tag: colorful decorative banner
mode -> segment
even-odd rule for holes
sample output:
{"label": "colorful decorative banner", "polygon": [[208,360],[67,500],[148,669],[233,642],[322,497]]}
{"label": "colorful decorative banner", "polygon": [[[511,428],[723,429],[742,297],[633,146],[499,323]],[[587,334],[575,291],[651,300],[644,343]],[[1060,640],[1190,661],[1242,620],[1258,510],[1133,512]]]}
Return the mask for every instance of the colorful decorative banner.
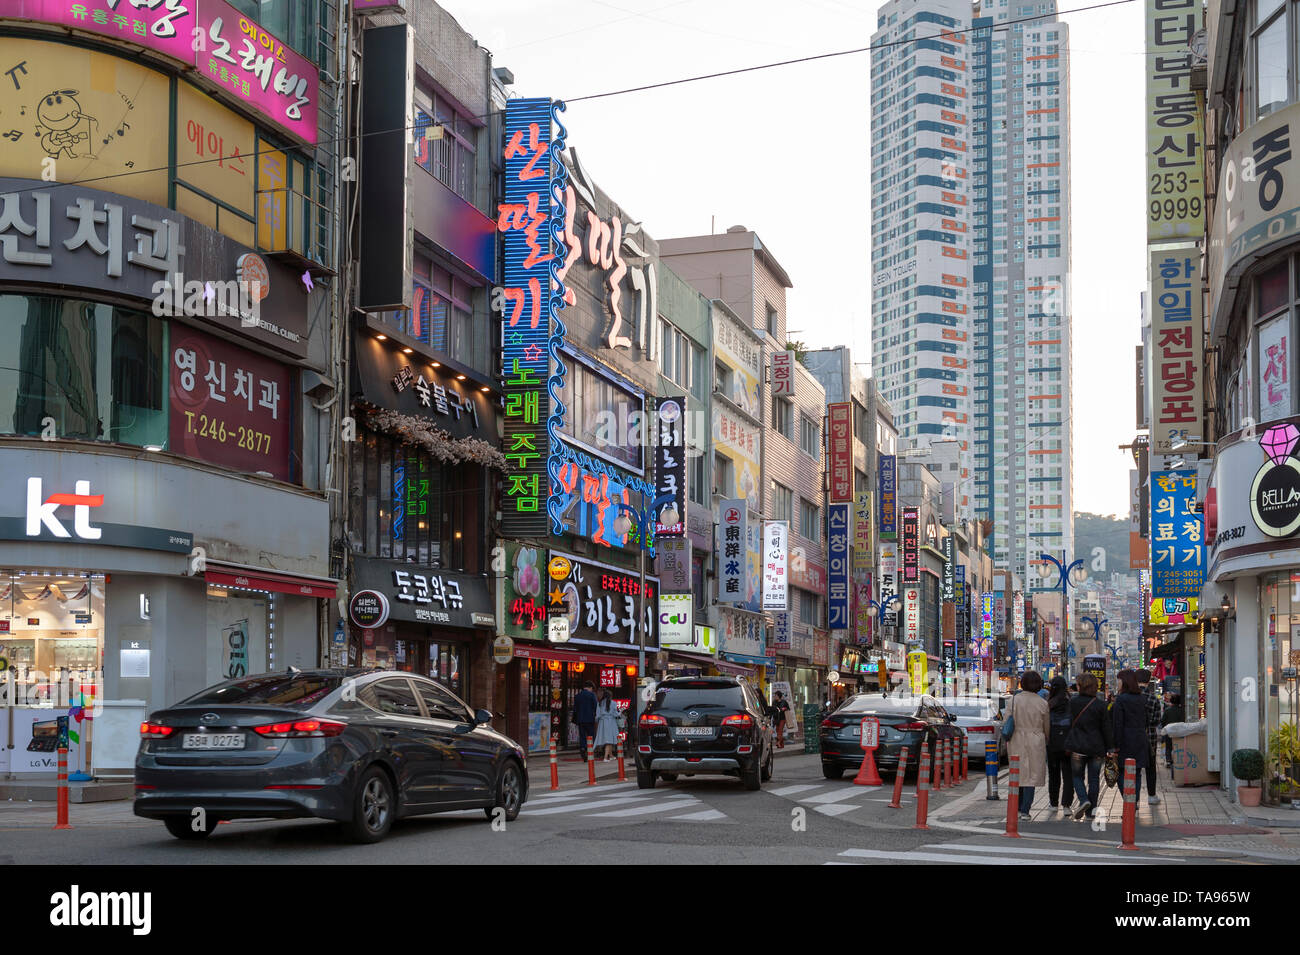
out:
{"label": "colorful decorative banner", "polygon": [[854,517],[853,556],[852,561],[855,599],[854,604],[856,637],[859,644],[870,644],[873,634],[873,620],[869,612],[873,593],[872,583],[874,552],[872,537],[872,496],[870,492],[862,492],[858,496]]}
{"label": "colorful decorative banner", "polygon": [[828,621],[830,630],[847,630],[850,625],[850,554],[849,541],[850,505],[846,503],[833,503],[828,506],[828,558],[829,566],[828,579]]}
{"label": "colorful decorative banner", "polygon": [[764,523],[763,567],[763,610],[785,611],[789,609],[788,600],[788,525],[783,521],[769,521]]}
{"label": "colorful decorative banner", "polygon": [[1202,514],[1197,513],[1196,471],[1186,470],[1151,472],[1151,559],[1153,580],[1152,595],[1157,598],[1178,597],[1199,597],[1205,578],[1205,552]]}
{"label": "colorful decorative banner", "polygon": [[1149,624],[1157,626],[1164,626],[1195,623],[1198,615],[1198,598],[1155,598],[1150,600],[1149,613]]}
{"label": "colorful decorative banner", "polygon": [[830,503],[853,503],[853,429],[850,402],[828,404],[829,490]]}

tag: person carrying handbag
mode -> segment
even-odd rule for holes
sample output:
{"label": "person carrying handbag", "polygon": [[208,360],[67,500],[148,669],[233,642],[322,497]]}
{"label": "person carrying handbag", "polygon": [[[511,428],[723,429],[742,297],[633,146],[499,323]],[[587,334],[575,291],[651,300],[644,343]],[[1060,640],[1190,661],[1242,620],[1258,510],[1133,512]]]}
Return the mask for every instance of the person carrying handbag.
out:
{"label": "person carrying handbag", "polygon": [[1058,676],[1052,679],[1048,703],[1051,728],[1047,746],[1049,805],[1053,810],[1059,808],[1069,812],[1073,809],[1074,791],[1070,758],[1065,748],[1065,740],[1073,721],[1070,709],[1071,699],[1065,678]]}
{"label": "person carrying handbag", "polygon": [[[1098,698],[1098,683],[1093,675],[1085,673],[1078,677],[1079,694],[1070,701],[1071,725],[1065,737],[1065,750],[1070,754],[1073,786],[1080,805],[1073,815],[1076,820],[1091,819],[1099,798],[1101,769],[1105,756],[1114,749],[1112,725],[1103,700]],[[1085,787],[1085,772],[1088,781]]]}
{"label": "person carrying handbag", "polygon": [[1029,818],[1036,788],[1047,784],[1047,741],[1050,731],[1048,703],[1037,693],[1043,686],[1041,675],[1035,671],[1028,671],[1020,679],[1021,692],[1012,697],[1004,733],[1009,739],[1008,754],[1019,758],[1019,805],[1022,818]]}

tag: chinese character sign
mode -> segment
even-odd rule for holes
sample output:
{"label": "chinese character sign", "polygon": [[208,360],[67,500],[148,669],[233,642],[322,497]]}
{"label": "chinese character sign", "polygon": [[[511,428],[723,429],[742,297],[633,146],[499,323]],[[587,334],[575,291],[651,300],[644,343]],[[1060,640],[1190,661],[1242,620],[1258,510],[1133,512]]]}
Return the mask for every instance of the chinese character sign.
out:
{"label": "chinese character sign", "polygon": [[1196,472],[1192,470],[1155,472],[1151,473],[1151,524],[1150,557],[1153,580],[1152,593],[1156,598],[1179,597],[1198,597],[1204,583],[1205,569],[1205,553],[1202,515],[1196,512]]}
{"label": "chinese character sign", "polygon": [[548,532],[547,510],[549,441],[546,428],[550,408],[545,386],[549,375],[548,341],[551,333],[552,308],[546,291],[550,288],[549,263],[555,254],[547,223],[551,213],[551,101],[547,99],[511,99],[507,104],[504,130],[505,200],[499,207],[498,231],[502,233],[505,263],[503,295],[506,307],[503,318],[504,409],[505,495],[502,520],[503,533],[511,538],[544,537]]}
{"label": "chinese character sign", "polygon": [[763,574],[763,610],[788,611],[788,525],[782,521],[770,521],[764,523]]}
{"label": "chinese character sign", "polygon": [[918,580],[919,566],[919,516],[916,508],[904,508],[902,519],[902,539],[903,569],[902,580],[906,583],[914,583]]}
{"label": "chinese character sign", "polygon": [[772,361],[772,396],[777,397],[794,397],[794,374],[795,352],[791,350],[773,352]]}
{"label": "chinese character sign", "polygon": [[747,592],[746,583],[747,557],[746,551],[747,531],[747,508],[745,499],[728,499],[721,502],[718,530],[718,586],[717,603],[722,604],[742,604],[746,599]]}
{"label": "chinese character sign", "polygon": [[1193,56],[1191,49],[1193,39],[1202,26],[1202,6],[1199,0],[1146,0],[1146,39],[1147,203],[1148,243],[1181,238],[1194,238],[1204,232],[1203,118],[1192,82]]}
{"label": "chinese character sign", "polygon": [[655,477],[655,500],[659,501],[655,509],[655,537],[681,537],[686,531],[686,449],[684,437],[684,399],[661,397],[656,402]]}
{"label": "chinese character sign", "polygon": [[690,540],[686,538],[666,538],[656,541],[656,551],[659,571],[665,593],[692,593],[692,557]]}
{"label": "chinese character sign", "polygon": [[879,460],[879,481],[880,515],[879,531],[882,541],[895,539],[897,532],[896,464],[896,455],[880,455]]}
{"label": "chinese character sign", "polygon": [[853,502],[853,489],[852,446],[853,442],[851,406],[848,402],[828,404],[828,434],[829,458],[830,502],[847,504]]}
{"label": "chinese character sign", "polygon": [[1150,256],[1152,361],[1151,451],[1161,454],[1173,453],[1173,443],[1181,438],[1199,439],[1202,434],[1202,395],[1203,334],[1200,256],[1195,246],[1186,249],[1154,251]]}
{"label": "chinese character sign", "polygon": [[828,591],[829,629],[834,630],[848,629],[850,625],[850,556],[849,539],[850,505],[831,503],[828,508],[828,558],[829,562]]}

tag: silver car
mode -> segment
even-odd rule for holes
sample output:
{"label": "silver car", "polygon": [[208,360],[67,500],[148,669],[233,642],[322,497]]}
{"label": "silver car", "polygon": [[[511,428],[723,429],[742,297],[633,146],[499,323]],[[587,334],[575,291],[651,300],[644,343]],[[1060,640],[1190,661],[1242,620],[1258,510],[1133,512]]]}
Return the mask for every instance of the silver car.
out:
{"label": "silver car", "polygon": [[1006,743],[1001,739],[1002,718],[996,698],[974,697],[960,697],[955,699],[947,698],[939,700],[945,709],[956,717],[956,725],[965,731],[968,738],[969,755],[971,763],[984,763],[987,742],[996,742],[999,765],[1006,755]]}

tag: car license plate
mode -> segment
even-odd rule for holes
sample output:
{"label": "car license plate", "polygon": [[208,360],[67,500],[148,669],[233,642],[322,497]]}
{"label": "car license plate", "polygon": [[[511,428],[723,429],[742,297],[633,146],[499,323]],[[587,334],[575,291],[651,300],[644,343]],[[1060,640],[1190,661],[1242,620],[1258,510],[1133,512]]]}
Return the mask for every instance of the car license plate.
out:
{"label": "car license plate", "polygon": [[846,728],[850,736],[854,738],[859,738],[861,734],[861,724],[852,726]]}
{"label": "car license plate", "polygon": [[678,727],[676,730],[676,735],[681,736],[690,736],[711,737],[715,734],[713,728],[709,727]]}
{"label": "car license plate", "polygon": [[243,749],[245,745],[245,734],[239,733],[217,734],[213,733],[190,733],[183,736],[183,749],[219,750]]}

